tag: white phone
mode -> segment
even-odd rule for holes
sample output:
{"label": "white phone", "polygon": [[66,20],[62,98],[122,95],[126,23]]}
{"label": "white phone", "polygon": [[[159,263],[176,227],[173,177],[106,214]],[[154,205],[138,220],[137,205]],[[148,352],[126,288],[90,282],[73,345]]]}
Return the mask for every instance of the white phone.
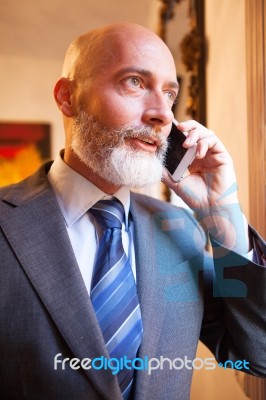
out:
{"label": "white phone", "polygon": [[165,160],[165,166],[174,181],[179,182],[182,178],[185,172],[189,166],[193,161],[195,157],[196,151],[197,146],[195,145],[187,149],[182,146],[186,138],[186,133],[181,131],[177,128],[178,122],[174,119],[172,124],[172,128],[170,133],[168,137],[168,148]]}

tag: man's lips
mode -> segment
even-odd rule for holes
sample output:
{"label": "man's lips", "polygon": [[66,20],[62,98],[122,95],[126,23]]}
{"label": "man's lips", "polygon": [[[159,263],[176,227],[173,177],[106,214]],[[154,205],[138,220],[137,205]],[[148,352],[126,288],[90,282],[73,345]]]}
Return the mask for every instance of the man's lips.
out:
{"label": "man's lips", "polygon": [[159,139],[152,137],[129,137],[125,139],[125,142],[129,144],[131,146],[137,149],[140,149],[145,151],[154,153],[161,144],[161,142]]}

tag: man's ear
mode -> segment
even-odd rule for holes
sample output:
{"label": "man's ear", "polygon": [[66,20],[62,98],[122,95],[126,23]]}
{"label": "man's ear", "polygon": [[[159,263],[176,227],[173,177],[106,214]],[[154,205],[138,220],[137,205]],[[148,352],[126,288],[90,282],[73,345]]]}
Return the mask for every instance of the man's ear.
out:
{"label": "man's ear", "polygon": [[59,108],[65,116],[70,117],[74,116],[75,112],[74,110],[73,97],[73,89],[72,84],[70,80],[66,78],[60,78],[56,84],[54,88],[54,97]]}

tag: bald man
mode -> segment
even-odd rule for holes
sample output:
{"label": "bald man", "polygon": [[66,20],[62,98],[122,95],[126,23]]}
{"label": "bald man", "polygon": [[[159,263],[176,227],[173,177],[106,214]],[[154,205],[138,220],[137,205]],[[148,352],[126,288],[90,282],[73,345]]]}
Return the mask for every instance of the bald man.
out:
{"label": "bald man", "polygon": [[[65,148],[54,161],[46,164],[32,176],[18,184],[0,190],[1,306],[1,374],[0,399],[100,400],[143,399],[188,400],[193,368],[199,368],[194,360],[199,338],[207,345],[220,363],[259,376],[266,376],[265,319],[265,269],[263,265],[265,254],[265,243],[246,222],[238,202],[236,179],[231,158],[216,134],[194,121],[181,122],[178,128],[189,133],[183,147],[197,146],[196,157],[187,176],[178,183],[174,182],[164,169],[164,159],[167,149],[167,140],[173,120],[172,107],[178,95],[175,65],[169,49],[154,33],[139,25],[122,22],[94,30],[74,40],[67,51],[61,77],[55,85],[54,96],[63,117],[65,136]],[[195,214],[149,197],[131,192],[131,187],[144,187],[162,180],[183,199]],[[102,290],[117,264],[130,280],[130,290],[124,280],[108,282],[108,295]],[[117,218],[118,208],[120,227],[103,227],[99,211]],[[110,267],[97,281],[99,259],[105,260],[106,254],[114,254],[105,261]],[[130,293],[134,299],[134,311],[127,313],[123,303]],[[213,369],[218,366],[214,359],[200,360],[201,368]],[[210,236],[213,252],[212,258],[205,250],[205,234]],[[121,291],[121,306],[113,305],[116,291]],[[114,231],[119,232],[120,251],[115,250]],[[106,331],[112,331],[112,337],[107,341]],[[114,337],[116,345],[109,347]],[[124,337],[121,333],[129,325]],[[134,322],[127,324],[136,315]]]}

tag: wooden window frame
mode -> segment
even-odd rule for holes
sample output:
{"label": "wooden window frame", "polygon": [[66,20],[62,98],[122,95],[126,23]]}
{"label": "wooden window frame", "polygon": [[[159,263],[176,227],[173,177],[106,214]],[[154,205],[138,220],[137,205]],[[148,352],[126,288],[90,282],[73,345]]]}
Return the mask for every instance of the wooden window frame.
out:
{"label": "wooden window frame", "polygon": [[249,220],[262,236],[266,237],[266,144],[265,135],[266,131],[265,92],[266,87],[265,82],[265,70],[266,66],[265,53],[266,49],[265,45],[266,41],[265,33],[266,25],[266,0],[246,0],[246,34],[247,90],[247,104],[249,163],[249,187],[250,199]]}

